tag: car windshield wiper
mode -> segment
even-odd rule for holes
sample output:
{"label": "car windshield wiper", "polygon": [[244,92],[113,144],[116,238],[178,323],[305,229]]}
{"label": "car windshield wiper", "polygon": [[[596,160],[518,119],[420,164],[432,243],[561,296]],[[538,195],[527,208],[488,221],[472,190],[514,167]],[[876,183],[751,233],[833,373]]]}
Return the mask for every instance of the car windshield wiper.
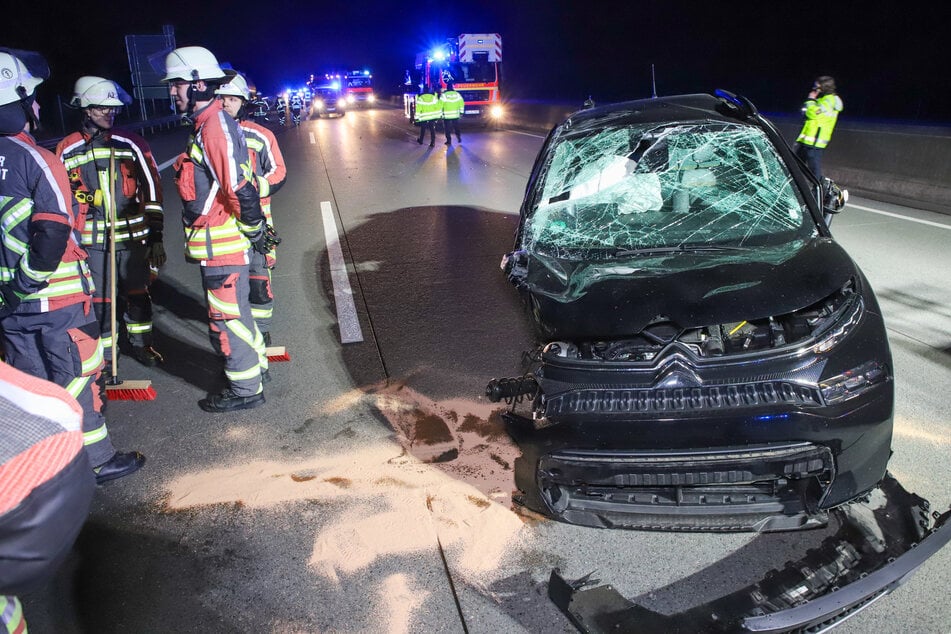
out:
{"label": "car windshield wiper", "polygon": [[614,257],[621,257],[635,255],[660,255],[658,254],[725,252],[746,251],[747,247],[715,245],[681,245],[676,246],[662,247],[645,247],[633,249],[620,249],[612,253]]}

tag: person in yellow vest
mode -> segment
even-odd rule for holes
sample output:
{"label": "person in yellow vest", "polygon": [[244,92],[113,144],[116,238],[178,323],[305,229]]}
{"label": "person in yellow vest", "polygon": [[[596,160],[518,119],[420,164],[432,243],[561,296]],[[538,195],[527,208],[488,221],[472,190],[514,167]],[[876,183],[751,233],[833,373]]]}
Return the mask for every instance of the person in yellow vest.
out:
{"label": "person in yellow vest", "polygon": [[428,87],[416,98],[415,107],[415,120],[420,128],[419,136],[417,142],[422,145],[426,130],[428,130],[430,135],[430,147],[434,147],[435,143],[435,131],[436,121],[441,117],[441,105],[437,96]]}
{"label": "person in yellow vest", "polygon": [[455,134],[457,141],[461,142],[459,122],[465,106],[464,99],[458,92],[454,90],[453,83],[449,82],[446,90],[440,97],[440,101],[444,123],[444,130],[446,138],[445,145],[451,145],[452,141],[451,136],[451,127]]}
{"label": "person in yellow vest", "polygon": [[834,78],[830,76],[819,76],[801,109],[806,119],[797,140],[797,154],[807,165],[819,181],[822,182],[821,161],[822,153],[830,141],[839,113],[845,108],[842,99],[837,95]]}

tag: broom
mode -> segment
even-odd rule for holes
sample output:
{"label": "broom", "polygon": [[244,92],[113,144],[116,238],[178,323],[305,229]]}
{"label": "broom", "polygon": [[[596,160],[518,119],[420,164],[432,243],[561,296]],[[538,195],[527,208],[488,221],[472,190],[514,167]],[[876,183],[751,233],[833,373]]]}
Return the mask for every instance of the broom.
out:
{"label": "broom", "polygon": [[114,148],[110,148],[109,178],[110,184],[110,196],[108,204],[109,237],[110,297],[110,319],[112,343],[112,366],[113,374],[106,383],[106,393],[108,400],[153,400],[157,397],[150,380],[123,381],[119,378],[118,363],[119,353],[116,312],[117,286],[115,232],[117,220],[117,212],[115,199],[116,179]]}

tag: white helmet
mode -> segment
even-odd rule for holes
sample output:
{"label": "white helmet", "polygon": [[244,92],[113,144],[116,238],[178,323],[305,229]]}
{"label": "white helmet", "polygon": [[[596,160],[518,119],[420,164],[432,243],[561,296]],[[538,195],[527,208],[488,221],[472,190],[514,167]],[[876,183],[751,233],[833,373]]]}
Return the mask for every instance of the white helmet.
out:
{"label": "white helmet", "polygon": [[250,91],[246,80],[240,73],[230,79],[229,83],[221,85],[215,92],[215,94],[225,96],[234,96],[239,97],[247,101],[250,99]]}
{"label": "white helmet", "polygon": [[161,80],[168,82],[177,80],[186,81],[211,80],[222,79],[229,75],[220,66],[215,56],[207,48],[196,46],[176,48],[165,57],[165,75]]}
{"label": "white helmet", "polygon": [[39,84],[49,77],[49,70],[44,59],[37,53],[7,49],[0,49],[0,105],[10,104],[24,99],[32,95]]}
{"label": "white helmet", "polygon": [[84,108],[92,106],[108,106],[119,107],[131,104],[131,97],[116,83],[104,78],[95,76],[82,76],[76,82],[74,88],[74,94],[69,104],[75,107]]}

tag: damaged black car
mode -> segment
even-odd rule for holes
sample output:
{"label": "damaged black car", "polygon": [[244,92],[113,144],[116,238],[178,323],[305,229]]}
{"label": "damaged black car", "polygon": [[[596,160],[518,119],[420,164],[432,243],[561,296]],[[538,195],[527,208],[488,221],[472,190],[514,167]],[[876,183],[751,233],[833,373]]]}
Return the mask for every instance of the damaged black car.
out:
{"label": "damaged black car", "polygon": [[[885,556],[855,567],[863,576],[898,558],[948,519],[928,516],[927,502],[903,492],[890,497],[906,502],[897,536],[884,534],[869,511],[856,509],[883,481],[891,449],[894,396],[892,361],[882,315],[867,278],[829,232],[830,217],[842,209],[847,194],[827,179],[819,183],[793,153],[773,125],[746,99],[719,90],[717,95],[688,95],[622,103],[580,111],[552,130],[538,156],[526,188],[514,250],[503,258],[502,269],[524,300],[537,337],[538,349],[525,352],[525,375],[491,380],[485,394],[513,405],[505,417],[523,453],[515,465],[520,504],[558,520],[592,527],[700,531],[777,531],[827,526],[832,512],[842,512],[851,532],[898,545]],[[563,581],[560,593],[566,610],[576,588]],[[928,545],[935,550],[949,539],[943,534]]]}

